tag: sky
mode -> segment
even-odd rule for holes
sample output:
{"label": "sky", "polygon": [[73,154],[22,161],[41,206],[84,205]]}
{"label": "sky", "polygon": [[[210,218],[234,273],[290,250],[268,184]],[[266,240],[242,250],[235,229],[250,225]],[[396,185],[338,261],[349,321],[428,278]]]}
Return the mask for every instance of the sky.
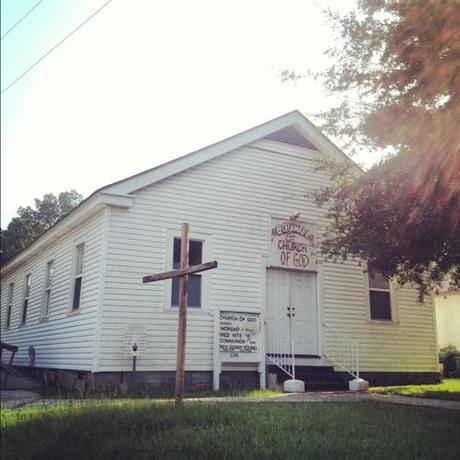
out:
{"label": "sky", "polygon": [[[33,199],[49,192],[56,193],[74,188],[86,197],[96,189],[195,150],[295,109],[308,115],[329,107],[334,101],[324,93],[319,82],[307,77],[297,82],[281,83],[280,70],[293,69],[300,73],[322,69],[329,63],[323,51],[336,39],[321,9],[326,5],[344,10],[355,3],[350,0],[113,0],[102,11],[2,95],[1,106],[1,226],[5,228],[19,206],[33,205]],[[1,40],[1,90],[108,0],[44,0],[13,30]],[[1,36],[39,0],[1,0]],[[369,165],[376,157],[369,153],[356,161]]]}

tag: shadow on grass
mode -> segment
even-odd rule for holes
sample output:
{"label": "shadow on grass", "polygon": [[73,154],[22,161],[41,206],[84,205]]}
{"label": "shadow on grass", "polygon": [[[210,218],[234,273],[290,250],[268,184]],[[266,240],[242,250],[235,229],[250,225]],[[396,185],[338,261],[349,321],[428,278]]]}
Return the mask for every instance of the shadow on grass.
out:
{"label": "shadow on grass", "polygon": [[140,401],[92,401],[82,404],[57,405],[2,411],[2,459],[72,459],[76,458],[133,459],[145,458],[178,459],[330,458],[403,459],[409,458],[444,459],[456,458],[460,447],[460,414],[456,412],[424,408],[391,406],[370,402],[366,403],[314,405],[257,405],[194,403],[177,409],[172,403]]}

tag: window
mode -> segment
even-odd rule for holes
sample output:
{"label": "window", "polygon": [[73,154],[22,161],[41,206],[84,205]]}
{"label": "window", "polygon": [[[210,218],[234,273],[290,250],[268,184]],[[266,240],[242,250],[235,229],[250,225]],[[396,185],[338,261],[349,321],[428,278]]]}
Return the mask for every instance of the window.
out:
{"label": "window", "polygon": [[10,283],[9,286],[7,302],[7,309],[6,326],[7,330],[9,328],[11,323],[12,309],[13,298],[14,288],[14,283]]}
{"label": "window", "polygon": [[[188,290],[188,306],[191,307],[200,308],[202,303],[202,274],[193,274],[189,275]],[[189,256],[189,265],[196,265],[202,263],[203,243],[202,241],[192,240],[190,241]],[[181,238],[174,238],[173,249],[173,269],[180,269],[181,251]],[[172,278],[171,305],[177,307],[179,304],[179,294],[180,278]]]}
{"label": "window", "polygon": [[371,266],[369,266],[369,287],[370,309],[370,316],[372,320],[385,320],[390,321],[392,320],[391,299],[390,284],[388,279],[381,274],[373,270]]}
{"label": "window", "polygon": [[81,302],[82,284],[83,273],[84,263],[85,244],[82,243],[76,246],[75,261],[75,266],[73,287],[72,304],[72,311],[79,310]]}
{"label": "window", "polygon": [[47,262],[45,272],[45,278],[43,298],[42,317],[48,316],[49,312],[51,296],[51,290],[53,278],[54,270],[54,261],[52,260]]}
{"label": "window", "polygon": [[30,291],[31,283],[31,274],[27,274],[25,278],[24,293],[23,308],[22,310],[21,325],[25,325],[27,316],[27,312],[28,308]]}

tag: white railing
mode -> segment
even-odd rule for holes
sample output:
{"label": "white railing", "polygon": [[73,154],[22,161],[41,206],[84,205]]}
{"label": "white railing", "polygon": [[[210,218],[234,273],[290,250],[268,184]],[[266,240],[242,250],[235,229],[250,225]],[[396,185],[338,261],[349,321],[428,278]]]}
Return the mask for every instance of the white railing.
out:
{"label": "white railing", "polygon": [[267,360],[282,370],[293,379],[295,379],[295,361],[293,345],[293,340],[288,337],[281,337],[266,321],[265,323],[266,332],[265,334],[267,342],[266,343],[266,356]]}
{"label": "white railing", "polygon": [[325,324],[323,325],[326,335],[326,347],[327,353],[323,353],[323,356],[336,367],[340,368],[356,378],[359,378],[359,345],[358,341],[343,334],[331,328]]}

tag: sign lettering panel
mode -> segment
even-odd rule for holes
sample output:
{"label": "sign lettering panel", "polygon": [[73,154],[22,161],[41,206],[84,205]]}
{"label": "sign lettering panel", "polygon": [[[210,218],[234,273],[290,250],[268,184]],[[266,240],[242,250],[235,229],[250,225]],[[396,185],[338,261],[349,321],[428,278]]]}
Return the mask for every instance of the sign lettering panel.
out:
{"label": "sign lettering panel", "polygon": [[141,324],[131,324],[126,327],[125,332],[125,354],[132,356],[139,356],[145,353],[146,349],[147,339],[147,334],[145,325]]}
{"label": "sign lettering panel", "polygon": [[305,222],[297,220],[287,220],[271,218],[270,236],[269,265],[273,267],[277,267],[300,270],[311,271],[316,270],[316,232],[315,225]]}
{"label": "sign lettering panel", "polygon": [[219,331],[219,349],[221,353],[229,353],[236,357],[240,353],[259,353],[260,322],[259,315],[255,314],[231,312],[224,312],[220,312]]}

